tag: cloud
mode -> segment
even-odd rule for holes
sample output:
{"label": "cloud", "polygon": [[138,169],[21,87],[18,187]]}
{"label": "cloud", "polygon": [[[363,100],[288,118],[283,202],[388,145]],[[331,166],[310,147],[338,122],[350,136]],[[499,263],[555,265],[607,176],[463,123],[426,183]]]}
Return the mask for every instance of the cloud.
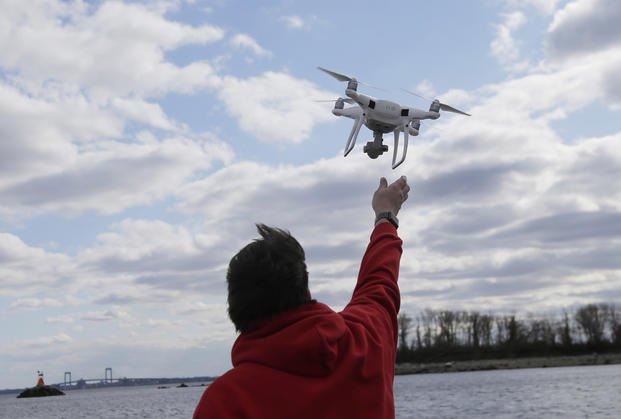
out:
{"label": "cloud", "polygon": [[[300,142],[307,139],[315,124],[334,120],[326,107],[308,100],[309,96],[321,98],[335,96],[287,74],[270,72],[246,79],[218,75],[206,61],[194,61],[181,68],[167,60],[164,53],[185,45],[213,43],[223,39],[224,31],[208,25],[194,27],[167,20],[165,16],[169,6],[113,2],[92,5],[50,1],[41,10],[18,6],[0,18],[10,30],[0,33],[0,46],[3,42],[11,52],[0,57],[0,66],[7,74],[0,82],[0,136],[8,140],[0,143],[0,171],[1,215],[24,217],[54,212],[75,215],[91,211],[107,214],[118,213],[128,208],[160,202],[172,196],[185,181],[207,171],[218,163],[229,163],[233,157],[232,149],[210,133],[196,134],[167,115],[155,98],[170,92],[195,92],[203,87],[213,89],[242,128],[264,142]],[[232,38],[233,43],[261,55],[269,54],[247,35],[240,34]]]}
{"label": "cloud", "polygon": [[286,16],[282,16],[281,19],[286,25],[288,28],[295,29],[303,29],[309,26],[308,25],[301,17],[300,17],[296,15],[290,15]]}
{"label": "cloud", "polygon": [[220,232],[216,235],[209,231],[189,231],[184,225],[174,225],[159,221],[126,219],[107,232],[99,235],[96,243],[78,254],[76,260],[82,270],[88,273],[88,280],[82,279],[82,284],[88,284],[89,293],[86,299],[94,304],[129,307],[135,305],[175,309],[179,307],[179,303],[198,294],[205,297],[223,295],[225,284],[226,264],[230,255],[229,238]]}
{"label": "cloud", "polygon": [[[617,172],[621,166],[618,150],[609,159],[610,149],[617,140],[592,139],[576,145],[556,144],[557,152],[541,151],[550,145],[532,143],[532,152],[548,158],[539,162],[525,150],[497,152],[497,156],[518,156],[518,163],[492,166],[492,171],[469,171],[468,166],[453,162],[447,176],[437,169],[419,167],[420,172],[429,173],[429,180],[421,181],[410,175],[413,185],[410,200],[418,203],[418,227],[404,225],[403,235],[408,234],[413,240],[405,250],[401,276],[406,284],[411,277],[418,284],[412,294],[406,289],[409,304],[446,306],[447,302],[476,306],[482,295],[487,295],[486,307],[519,307],[522,311],[539,304],[550,306],[576,303],[577,290],[606,289],[616,290],[621,283],[619,265],[613,256],[621,241],[621,233],[616,227],[621,210],[614,184],[608,192],[580,184],[588,178],[591,185],[604,184],[613,166]],[[445,145],[468,155],[463,161],[474,158],[484,146],[455,148],[463,138],[455,143]],[[418,150],[424,158],[417,165],[441,163],[427,150]],[[610,272],[616,280],[607,283],[599,281],[594,273],[601,270]],[[607,147],[595,147],[598,151],[584,152],[605,141]],[[445,290],[430,298],[428,293],[439,288]],[[486,142],[485,129],[480,129],[480,140]],[[566,287],[567,282],[572,284],[572,294]],[[603,160],[609,163],[599,165],[594,162]],[[584,180],[572,181],[572,175]],[[531,136],[525,133],[522,142]]]}
{"label": "cloud", "polygon": [[58,300],[51,298],[20,298],[9,304],[9,310],[21,310],[36,309],[47,308],[60,307],[64,305]]}
{"label": "cloud", "polygon": [[[587,294],[599,298],[619,292],[619,267],[614,256],[618,251],[621,232],[617,231],[621,200],[606,189],[593,188],[621,167],[616,137],[589,138],[574,144],[563,144],[545,124],[524,124],[525,113],[514,120],[507,117],[500,122],[511,135],[498,135],[495,118],[446,119],[460,128],[415,142],[401,173],[406,173],[414,189],[401,213],[400,235],[405,239],[401,279],[404,309],[411,313],[415,307],[443,307],[534,310],[578,303]],[[300,166],[278,166],[240,161],[186,184],[179,192],[178,210],[202,222],[189,226],[154,220],[127,219],[114,226],[87,249],[67,259],[80,269],[73,275],[90,291],[89,302],[137,307],[157,307],[157,313],[169,313],[169,323],[132,311],[132,321],[166,328],[175,336],[194,332],[187,319],[205,321],[200,326],[210,329],[210,336],[199,342],[188,337],[172,341],[141,328],[132,339],[177,353],[173,346],[194,349],[218,339],[233,339],[234,333],[226,317],[224,275],[228,259],[242,246],[257,236],[253,223],[260,221],[290,229],[307,250],[312,294],[337,308],[347,303],[373,221],[370,198],[379,178],[388,168],[387,158],[370,161],[358,147],[347,159],[337,156]],[[522,83],[506,82],[489,91],[496,93],[477,104],[482,111],[512,97],[504,106],[521,109],[521,96],[508,91],[533,87],[526,80]],[[115,322],[127,308],[92,310],[73,316],[85,321]],[[89,348],[83,335],[72,337],[79,347]],[[122,342],[122,336],[112,336],[110,342]],[[3,260],[16,260],[6,252]]]}
{"label": "cloud", "polygon": [[526,17],[524,13],[520,11],[516,11],[504,15],[504,21],[496,26],[496,35],[490,45],[492,53],[500,62],[504,66],[514,70],[518,70],[526,68],[526,64],[520,61],[519,43],[513,36],[513,32],[526,23]]}
{"label": "cloud", "polygon": [[[599,264],[604,269],[616,267],[602,264],[596,252],[614,245],[620,234],[603,226],[616,223],[620,209],[618,196],[571,181],[571,172],[605,185],[606,175],[621,166],[616,159],[620,152],[611,150],[617,140],[599,138],[572,145],[563,144],[547,126],[534,124],[524,127],[523,120],[505,121],[504,135],[499,135],[493,127],[496,121],[483,119],[472,122],[454,123],[461,128],[430,141],[415,144],[402,170],[410,179],[413,189],[403,210],[401,233],[407,243],[402,262],[402,281],[423,284],[416,302],[423,305],[425,293],[440,286],[451,288],[465,280],[473,291],[481,281],[500,281],[505,285],[496,288],[497,298],[488,300],[488,306],[512,305],[510,294],[517,287],[509,284],[523,284],[519,296],[535,290],[542,299],[555,293],[566,293],[557,278],[579,279]],[[375,179],[382,172],[357,149],[346,161],[339,157],[300,167],[270,167],[248,163],[236,163],[193,185],[182,193],[186,202],[180,209],[226,224],[232,237],[254,238],[252,221],[261,221],[291,229],[307,250],[311,275],[311,290],[317,288],[322,298],[339,305],[354,277],[365,244],[370,222],[364,215]],[[456,293],[454,304],[470,304],[479,299],[475,293]],[[601,286],[586,280],[575,286],[582,289]],[[585,216],[563,221],[563,214],[569,211]],[[533,231],[537,240],[533,241],[518,231]],[[612,153],[608,164],[593,163]],[[582,252],[585,241],[595,246],[588,252]],[[538,277],[530,289],[524,278]],[[584,260],[579,264],[565,263],[578,256]],[[566,225],[582,226],[572,235]],[[245,243],[241,240],[232,246],[231,253]],[[452,298],[450,294],[439,293],[437,299]],[[599,209],[615,207],[606,214]],[[549,230],[536,226],[549,223]],[[519,303],[530,306],[527,297]],[[354,171],[357,179],[349,183]],[[515,134],[507,137],[507,128]],[[572,298],[558,298],[564,303]],[[602,221],[596,228],[593,220]],[[330,193],[338,191],[338,199]],[[507,83],[506,90],[514,87]],[[331,207],[338,201],[338,208]]]}
{"label": "cloud", "polygon": [[547,49],[549,56],[555,59],[563,59],[578,55],[587,55],[605,50],[614,47],[621,48],[621,29],[618,23],[621,19],[621,4],[614,0],[575,0],[567,4],[555,14],[553,20],[548,29]]}
{"label": "cloud", "polygon": [[429,97],[435,97],[437,93],[433,85],[429,80],[425,79],[426,80],[423,80],[416,86],[415,91],[418,92],[423,95]]}
{"label": "cloud", "polygon": [[591,212],[580,212],[558,213],[517,223],[499,231],[490,237],[491,241],[498,240],[497,245],[514,247],[516,242],[525,247],[540,247],[544,246],[549,249],[562,248],[567,245],[571,248],[578,248],[582,250],[594,245],[599,240],[612,240],[621,239],[621,212],[613,212],[593,211]]}
{"label": "cloud", "polygon": [[[617,269],[600,261],[603,247],[614,247],[618,236],[595,229],[591,233],[597,243],[581,251],[587,229],[578,237],[562,237],[563,248],[556,247],[554,237],[532,226],[550,224],[550,232],[562,227],[560,214],[607,214],[615,221],[621,200],[606,187],[619,167],[618,136],[583,139],[573,144],[565,144],[548,125],[553,115],[567,115],[597,98],[599,93],[588,88],[598,79],[585,64],[565,69],[551,69],[486,87],[468,95],[477,118],[441,117],[445,130],[434,136],[423,135],[414,142],[403,168],[414,188],[403,212],[401,232],[406,239],[403,267],[404,289],[408,293],[414,281],[418,294],[408,295],[408,304],[425,304],[424,296],[437,292],[437,302],[445,298],[464,306],[480,301],[477,292],[488,283],[495,284],[488,306],[510,305],[516,282],[525,284],[515,300],[527,305],[526,293],[536,291],[538,303],[547,295],[557,295],[563,303],[574,298],[553,280],[561,276],[577,283],[574,288],[601,290],[601,283],[581,279],[596,266]],[[346,160],[339,156],[299,166],[284,166],[238,161],[194,179],[189,172],[172,174],[172,167],[198,167],[193,157],[201,154],[200,149],[171,135],[170,143],[156,141],[148,135],[130,146],[99,143],[104,154],[129,156],[125,166],[136,169],[144,157],[165,178],[179,177],[165,193],[179,200],[174,209],[200,222],[189,225],[152,220],[125,219],[98,237],[97,242],[72,257],[61,255],[75,271],[70,274],[92,290],[87,300],[95,304],[173,306],[195,293],[214,299],[225,293],[223,280],[228,258],[243,245],[257,236],[253,224],[256,220],[287,228],[306,246],[311,272],[311,286],[321,298],[338,306],[344,303],[368,238],[372,214],[368,202],[379,178],[388,167],[387,156],[372,162],[357,148]],[[233,113],[233,97],[245,112],[237,116],[256,131],[275,129],[260,122],[277,120],[274,111],[292,90],[313,91],[313,85],[283,73],[267,73],[247,80],[223,76],[219,89],[229,95],[229,111]],[[160,196],[138,188],[143,179],[130,188],[135,190],[129,203],[110,204],[112,209]],[[197,301],[177,314],[209,310],[211,302]],[[65,198],[48,196],[29,205],[40,207]],[[308,126],[331,114],[322,108]],[[166,160],[171,156],[179,157],[158,167],[150,158]],[[95,157],[83,166],[93,171],[99,167]],[[147,171],[149,182],[158,184],[158,178]],[[120,179],[125,172],[118,166],[113,166]],[[16,187],[8,197],[15,200],[19,195]],[[92,318],[111,318],[102,311]],[[527,276],[539,276],[538,280],[524,281]],[[272,111],[261,115],[261,106]],[[269,102],[270,92],[277,102]],[[160,153],[161,146],[172,147]]]}
{"label": "cloud", "polygon": [[614,110],[621,110],[621,80],[615,75],[617,74],[615,70],[611,70],[604,76],[603,85],[604,90],[610,106]]}
{"label": "cloud", "polygon": [[[79,307],[91,304],[99,305],[128,306],[135,304],[161,307],[166,306],[175,307],[177,302],[198,292],[204,295],[221,295],[224,290],[225,262],[230,255],[224,254],[220,247],[227,240],[224,236],[217,242],[205,233],[191,233],[183,226],[170,225],[160,221],[127,220],[120,223],[117,231],[113,230],[100,236],[97,243],[71,256],[28,246],[15,235],[4,233],[0,234],[0,293],[18,298],[9,305],[10,310],[38,310],[45,314],[48,308]],[[101,313],[88,319],[108,318],[110,314]],[[38,297],[43,292],[47,297]]]}
{"label": "cloud", "polygon": [[151,127],[166,130],[180,130],[176,123],[168,117],[157,103],[151,103],[147,101],[135,98],[131,99],[116,98],[112,100],[112,105],[121,115],[129,120],[138,122]]}
{"label": "cloud", "polygon": [[[555,293],[563,303],[575,300],[558,280],[559,276],[574,283],[574,289],[598,290],[604,285],[582,277],[603,268],[618,276],[618,266],[604,261],[616,247],[621,233],[615,230],[621,209],[615,187],[607,188],[621,165],[617,136],[591,138],[565,145],[548,126],[533,119],[526,125],[523,118],[532,118],[528,108],[514,92],[532,89],[547,81],[528,77],[519,82],[512,81],[488,90],[494,95],[479,101],[480,118],[461,119],[447,117],[446,123],[457,128],[414,143],[403,169],[414,188],[400,217],[406,246],[402,266],[403,289],[408,294],[413,280],[417,293],[408,296],[410,303],[425,304],[425,295],[442,288],[448,291],[437,294],[437,302],[453,298],[452,304],[470,305],[480,300],[476,292],[489,281],[495,285],[486,304],[497,307],[506,304],[529,304],[526,293],[537,292],[536,303]],[[337,306],[342,305],[355,280],[357,266],[368,239],[373,217],[369,202],[378,179],[389,166],[386,157],[372,162],[357,147],[347,159],[338,156],[301,166],[279,166],[239,161],[186,184],[176,193],[180,201],[175,209],[202,221],[192,227],[151,220],[126,219],[98,238],[97,243],[68,260],[78,270],[73,274],[92,290],[89,301],[99,304],[148,304],[171,308],[195,293],[211,299],[223,295],[226,264],[233,253],[257,235],[252,224],[257,221],[290,229],[307,250],[313,292]],[[485,118],[487,107],[502,109],[498,102],[515,109],[518,115]],[[177,310],[180,315],[210,309],[210,301],[196,302]],[[548,91],[553,101],[563,99]],[[517,296],[513,303],[508,296],[512,291]],[[523,284],[520,292],[516,291],[515,283]],[[499,135],[498,124],[504,125]]]}
{"label": "cloud", "polygon": [[184,316],[196,316],[198,315],[203,316],[206,318],[221,318],[224,312],[226,313],[227,306],[224,304],[209,304],[202,301],[195,301],[193,302],[186,302],[180,305],[175,309],[175,313]]}
{"label": "cloud", "polygon": [[121,133],[122,123],[116,115],[100,112],[94,104],[90,103],[81,95],[70,96],[66,95],[55,98],[34,97],[0,81],[0,136],[5,139],[0,144],[0,188],[8,184],[46,173],[56,168],[71,163],[79,152],[72,141],[81,141],[109,136],[116,136]]}
{"label": "cloud", "polygon": [[[588,62],[578,62],[571,66],[556,67],[548,66],[541,71],[533,72],[523,77],[510,79],[506,82],[488,86],[480,92],[485,99],[479,102],[480,106],[472,108],[471,112],[478,118],[470,118],[466,123],[473,124],[482,119],[493,124],[492,119],[501,123],[514,122],[527,117],[528,123],[517,129],[529,129],[537,126],[545,128],[546,133],[553,133],[548,127],[548,123],[553,120],[563,119],[572,113],[591,104],[605,94],[602,88],[602,69],[608,68],[611,61],[602,59]],[[488,118],[485,112],[489,112],[494,118]]]}
{"label": "cloud", "polygon": [[165,53],[185,45],[214,43],[224,38],[222,29],[206,25],[195,27],[168,20],[165,16],[171,5],[110,2],[94,5],[77,2],[47,1],[35,8],[18,3],[0,17],[0,46],[10,52],[0,57],[3,76],[0,80],[0,136],[6,140],[0,143],[0,191],[4,198],[0,204],[0,215],[23,218],[44,213],[80,214],[88,210],[110,214],[138,205],[149,204],[169,197],[186,179],[206,170],[216,163],[229,161],[234,156],[230,147],[209,133],[197,134],[168,116],[154,97],[171,92],[192,92],[202,88],[216,86],[221,81],[209,64],[203,61],[195,61],[181,68],[166,59]]}
{"label": "cloud", "polygon": [[[211,168],[215,163],[231,161],[233,153],[230,147],[210,134],[195,134],[168,116],[153,97],[171,92],[192,92],[207,87],[216,90],[231,115],[238,119],[241,127],[266,142],[300,142],[308,137],[315,124],[334,120],[326,108],[306,99],[306,95],[329,98],[335,95],[317,89],[310,83],[282,73],[269,73],[247,79],[218,76],[207,62],[196,61],[180,68],[166,60],[164,53],[184,45],[212,43],[223,39],[223,30],[207,25],[194,27],[167,20],[164,15],[170,8],[129,3],[109,2],[89,7],[82,3],[47,2],[41,10],[18,6],[2,17],[13,35],[10,40],[0,34],[0,44],[11,42],[10,53],[0,57],[0,65],[8,74],[0,83],[0,136],[9,140],[0,143],[0,175],[0,191],[4,198],[0,206],[0,215],[24,217],[52,212],[75,215],[90,211],[109,214],[140,205],[148,205],[168,198],[188,179]],[[238,46],[251,49],[260,56],[269,54],[248,36],[240,33],[231,40]],[[291,91],[303,91],[301,95],[291,95]]]}
{"label": "cloud", "polygon": [[[87,165],[93,164],[93,158],[101,160],[112,157],[111,153],[114,149],[124,153],[135,154],[132,150],[145,149],[144,145],[127,145],[127,138],[122,138],[125,125],[132,121],[145,124],[145,130],[151,128],[181,131],[180,127],[166,116],[158,105],[138,99],[115,98],[109,105],[100,106],[79,92],[71,92],[57,86],[47,87],[34,95],[0,81],[0,134],[6,141],[0,142],[0,175],[0,189],[50,175],[79,170],[80,161],[90,160]],[[118,139],[124,142],[115,144],[111,139]],[[143,143],[144,137],[136,140]],[[222,150],[226,153],[226,147],[222,146]],[[100,156],[94,156],[99,150]]]}
{"label": "cloud", "polygon": [[552,185],[551,190],[555,195],[560,195],[565,198],[562,206],[572,201],[575,206],[585,210],[605,212],[619,209],[619,204],[621,197],[621,179],[617,176],[621,169],[621,154],[618,146],[621,141],[621,132],[610,136],[582,139],[574,148],[563,166],[556,182]]}
{"label": "cloud", "polygon": [[308,81],[298,79],[286,73],[269,71],[260,75],[242,79],[230,76],[223,77],[218,94],[230,114],[238,119],[240,126],[243,130],[252,134],[260,140],[269,143],[298,143],[308,138],[315,124],[334,120],[333,116],[327,108],[319,103],[313,101],[314,98],[330,98],[335,97],[334,93],[321,90]]}
{"label": "cloud", "polygon": [[[40,336],[1,343],[0,356],[28,370],[45,355],[60,377],[68,364],[85,371],[114,359],[114,366],[129,376],[148,375],[147,364],[126,354],[139,353],[143,356],[170,360],[161,374],[174,374],[182,357],[207,370],[224,372],[235,331],[226,316],[226,268],[231,255],[257,236],[255,221],[290,229],[306,250],[312,293],[338,310],[348,301],[373,222],[370,200],[380,176],[406,174],[413,189],[399,217],[404,245],[400,279],[404,310],[411,313],[422,307],[534,311],[608,299],[621,294],[621,230],[621,132],[612,122],[607,135],[563,139],[553,127],[600,101],[621,105],[620,58],[613,41],[594,42],[597,36],[614,35],[614,28],[587,28],[586,22],[606,22],[587,2],[572,2],[558,12],[550,28],[548,57],[524,75],[469,91],[438,92],[450,104],[466,103],[473,118],[444,114],[439,121],[424,123],[420,136],[412,140],[408,158],[398,172],[390,172],[389,154],[371,161],[358,146],[346,159],[339,154],[299,165],[279,165],[235,159],[233,149],[212,133],[195,133],[168,114],[161,98],[171,92],[194,93],[207,88],[246,132],[267,143],[298,143],[310,138],[315,125],[335,120],[328,106],[311,102],[337,96],[285,71],[274,70],[244,78],[217,73],[211,62],[195,61],[182,66],[167,60],[167,52],[182,47],[229,41],[218,27],[184,25],[165,18],[170,3],[144,4],[49,2],[28,7],[19,5],[1,16],[2,26],[16,34],[13,45],[0,33],[2,79],[0,83],[0,139],[0,212],[5,221],[40,215],[115,214],[78,248],[51,251],[28,242],[29,232],[0,233],[0,291],[12,311],[37,310],[49,331]],[[503,17],[494,42],[498,58],[511,68],[521,62],[520,45],[514,34],[527,23],[525,7],[512,2],[516,9]],[[551,14],[558,2],[531,1],[527,3]],[[93,335],[84,322],[96,322],[106,336]],[[590,35],[572,46],[571,39],[579,29]],[[422,83],[419,89],[436,97],[432,83]],[[614,15],[612,3],[594,2]],[[569,66],[556,59],[577,56]],[[206,347],[220,350],[212,357],[205,356]]]}
{"label": "cloud", "polygon": [[49,80],[60,80],[66,83],[88,89],[90,94],[99,98],[128,94],[153,95],[171,91],[189,91],[196,87],[209,85],[209,77],[212,73],[211,67],[205,63],[193,63],[185,67],[178,67],[165,60],[164,52],[189,44],[203,44],[215,42],[223,38],[224,34],[221,29],[207,25],[195,27],[167,20],[164,16],[165,9],[135,3],[105,2],[97,6],[88,6],[81,2],[63,2],[52,1],[43,3],[38,7],[18,2],[1,15],[0,26],[6,29],[0,33],[0,48],[5,52],[0,59],[0,66],[22,75],[31,82],[43,83]]}
{"label": "cloud", "polygon": [[97,247],[83,253],[85,260],[92,261],[91,257],[96,254],[96,258],[104,258],[109,259],[113,257],[127,261],[143,261],[147,258],[155,263],[157,263],[168,254],[182,254],[192,257],[203,253],[202,248],[212,246],[211,242],[203,242],[200,237],[193,234],[183,226],[169,224],[159,220],[141,220],[125,219],[116,226],[116,232],[109,232],[99,235]]}
{"label": "cloud", "polygon": [[54,316],[46,317],[45,322],[49,324],[70,324],[75,322],[75,320],[73,316],[67,315],[60,315],[58,316]]}
{"label": "cloud", "polygon": [[[260,222],[289,229],[306,248],[310,263],[317,267],[312,274],[316,284],[341,275],[350,275],[349,279],[353,280],[356,261],[362,252],[368,233],[367,228],[373,217],[370,207],[370,196],[385,165],[377,165],[373,168],[367,166],[368,159],[359,151],[345,162],[341,156],[298,167],[294,166],[275,166],[246,162],[240,162],[227,166],[207,178],[196,181],[180,192],[181,202],[177,210],[205,219],[202,230],[209,233],[209,241],[218,253],[205,249],[203,258],[217,257],[209,263],[215,267],[221,266],[218,273],[209,280],[222,287],[226,266],[231,256],[244,245],[257,236],[254,223]],[[331,214],[327,221],[324,214]],[[334,265],[342,265],[336,271]],[[227,226],[225,232],[220,226]],[[203,277],[203,283],[210,277]]]}
{"label": "cloud", "polygon": [[[117,284],[119,290],[112,292],[103,290],[94,297],[91,302],[97,305],[107,305],[130,306],[134,304],[151,304],[155,305],[177,301],[182,293],[176,290],[163,290],[151,289],[145,292],[145,287],[135,286],[133,278],[129,277],[123,283]],[[104,281],[99,282],[103,285]]]}
{"label": "cloud", "polygon": [[238,48],[247,49],[253,52],[256,56],[263,57],[271,57],[272,53],[260,46],[256,40],[246,34],[236,34],[230,41],[231,45]]}
{"label": "cloud", "polygon": [[15,344],[16,347],[29,348],[46,348],[52,346],[60,345],[64,345],[73,341],[72,337],[64,333],[51,336],[44,336],[33,339],[26,339],[18,341]]}
{"label": "cloud", "polygon": [[182,183],[196,172],[208,169],[217,160],[228,160],[231,155],[230,149],[224,144],[207,140],[174,137],[159,141],[151,141],[153,137],[145,136],[142,142],[126,144],[114,141],[101,141],[91,148],[85,147],[79,155],[74,155],[73,161],[50,172],[8,185],[0,189],[4,197],[3,203],[8,206],[11,213],[24,212],[36,213],[45,212],[70,212],[78,214],[84,211],[93,211],[101,213],[114,213],[132,206],[151,203],[164,198],[174,193]]}
{"label": "cloud", "polygon": [[110,308],[110,309],[98,311],[93,311],[82,314],[80,317],[81,320],[99,322],[109,321],[118,319],[127,318],[128,314],[127,312],[118,308]]}
{"label": "cloud", "polygon": [[[40,248],[28,246],[23,240],[14,234],[6,233],[0,233],[0,289],[3,296],[24,296],[20,303],[16,302],[15,309],[27,305],[46,304],[46,299],[41,300],[37,297],[32,297],[33,293],[37,293],[51,288],[70,284],[68,278],[73,277],[75,266],[70,256],[60,253],[50,253]],[[47,304],[58,299],[50,298]]]}
{"label": "cloud", "polygon": [[621,7],[618,2],[605,0],[578,0],[570,3],[556,13],[553,20],[548,29],[548,35],[546,43],[546,50],[548,57],[547,64],[552,67],[567,66],[566,61],[571,59],[571,65],[583,63],[589,66],[591,72],[597,76],[592,84],[591,89],[601,93],[607,104],[613,109],[621,109],[621,85],[618,75],[621,70],[621,33],[617,22],[621,17]]}

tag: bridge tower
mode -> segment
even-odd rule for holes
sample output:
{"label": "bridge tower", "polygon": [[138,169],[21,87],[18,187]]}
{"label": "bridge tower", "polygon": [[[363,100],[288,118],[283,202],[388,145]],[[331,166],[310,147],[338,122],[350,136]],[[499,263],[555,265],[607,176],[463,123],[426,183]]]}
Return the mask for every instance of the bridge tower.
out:
{"label": "bridge tower", "polygon": [[69,387],[71,387],[72,383],[71,373],[70,371],[66,371],[65,373],[64,371],[64,387],[65,389]]}
{"label": "bridge tower", "polygon": [[112,383],[112,368],[110,367],[106,367],[105,370],[105,376],[104,383]]}

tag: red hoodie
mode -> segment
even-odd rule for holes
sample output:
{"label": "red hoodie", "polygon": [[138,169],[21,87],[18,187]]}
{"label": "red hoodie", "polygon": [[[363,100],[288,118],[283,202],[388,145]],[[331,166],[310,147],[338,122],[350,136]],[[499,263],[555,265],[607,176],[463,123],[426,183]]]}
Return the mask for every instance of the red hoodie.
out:
{"label": "red hoodie", "polygon": [[394,418],[393,382],[397,337],[397,315],[400,303],[400,296],[397,283],[402,242],[391,223],[380,223],[375,228],[361,264],[357,283],[350,302],[341,313],[337,313],[322,303],[306,304],[294,310],[277,315],[250,331],[239,336],[232,349],[233,368],[215,381],[206,389],[194,413],[194,418],[291,418],[333,418],[338,419],[357,418]]}

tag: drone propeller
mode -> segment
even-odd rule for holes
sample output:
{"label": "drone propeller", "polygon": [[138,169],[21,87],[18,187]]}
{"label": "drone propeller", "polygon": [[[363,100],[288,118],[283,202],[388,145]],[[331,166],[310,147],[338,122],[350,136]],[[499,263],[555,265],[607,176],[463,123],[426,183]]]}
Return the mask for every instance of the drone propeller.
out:
{"label": "drone propeller", "polygon": [[439,109],[444,111],[461,114],[467,116],[471,116],[471,115],[455,108],[447,104],[445,104],[441,102],[437,99],[432,99],[406,89],[401,89],[408,93],[423,99],[430,101],[437,102],[439,106]]}
{"label": "drone propeller", "polygon": [[336,79],[340,81],[356,81],[356,79],[336,72],[320,67],[316,67],[320,70],[330,75]]}
{"label": "drone propeller", "polygon": [[340,81],[348,82],[353,81],[368,87],[378,90],[382,91],[387,92],[388,90],[360,81],[352,77],[339,73],[326,69],[322,67],[316,67],[320,70],[328,74],[336,79]]}
{"label": "drone propeller", "polygon": [[418,93],[405,89],[400,89],[412,95],[416,96],[420,98],[428,101],[432,101],[434,99],[431,99]]}
{"label": "drone propeller", "polygon": [[446,104],[440,103],[440,109],[444,111],[461,114],[467,116],[472,116],[469,114],[464,112],[457,109]]}
{"label": "drone propeller", "polygon": [[338,99],[320,100],[314,100],[314,102],[335,102],[342,101],[349,104],[353,104],[356,102],[352,99],[348,98],[338,98]]}

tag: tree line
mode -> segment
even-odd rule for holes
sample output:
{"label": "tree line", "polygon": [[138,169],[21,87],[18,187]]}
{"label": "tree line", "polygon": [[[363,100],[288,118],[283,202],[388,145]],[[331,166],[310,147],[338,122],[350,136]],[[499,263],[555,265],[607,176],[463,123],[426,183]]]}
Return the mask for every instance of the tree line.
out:
{"label": "tree line", "polygon": [[581,306],[573,311],[563,310],[561,315],[547,316],[484,313],[477,311],[434,310],[427,308],[413,318],[403,311],[398,317],[399,335],[397,355],[397,363],[408,362],[436,362],[460,360],[540,356],[573,355],[596,353],[621,352],[621,312],[614,304],[600,303]]}

